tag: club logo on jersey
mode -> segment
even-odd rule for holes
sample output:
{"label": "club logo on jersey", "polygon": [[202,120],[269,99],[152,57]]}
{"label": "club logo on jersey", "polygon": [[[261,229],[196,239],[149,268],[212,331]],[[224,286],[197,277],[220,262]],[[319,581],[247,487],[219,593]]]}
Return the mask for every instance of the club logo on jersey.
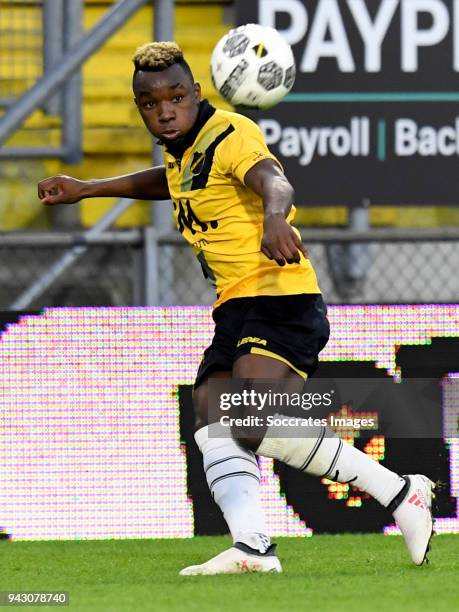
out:
{"label": "club logo on jersey", "polygon": [[177,202],[173,202],[174,211],[177,211],[177,224],[179,230],[182,234],[187,227],[193,235],[197,232],[196,225],[203,232],[207,232],[209,228],[216,229],[218,228],[218,221],[214,220],[208,222],[204,222],[199,219],[192,208],[189,200],[184,201],[180,200]]}

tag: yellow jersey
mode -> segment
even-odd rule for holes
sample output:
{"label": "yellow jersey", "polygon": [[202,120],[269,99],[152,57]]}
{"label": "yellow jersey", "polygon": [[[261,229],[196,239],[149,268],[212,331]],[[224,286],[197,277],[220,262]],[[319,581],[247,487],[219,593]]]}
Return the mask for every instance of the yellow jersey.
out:
{"label": "yellow jersey", "polygon": [[[262,159],[272,159],[279,163],[269,150],[259,127],[247,117],[233,112],[216,110],[205,99],[201,104],[196,124],[181,143],[163,145],[163,154],[168,184],[173,206],[174,219],[178,229],[193,248],[205,275],[215,287],[217,298],[215,307],[232,298],[240,297],[288,295],[306,293],[320,293],[315,273],[309,260],[301,256],[300,263],[280,266],[261,252],[264,212],[262,199],[244,184],[245,174]],[[296,214],[293,206],[286,221],[291,222]]]}

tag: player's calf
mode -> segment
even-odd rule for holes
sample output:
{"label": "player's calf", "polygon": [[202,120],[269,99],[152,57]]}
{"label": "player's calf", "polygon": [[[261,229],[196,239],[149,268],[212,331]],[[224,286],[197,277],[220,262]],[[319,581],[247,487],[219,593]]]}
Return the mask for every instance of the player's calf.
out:
{"label": "player's calf", "polygon": [[[252,452],[244,448],[235,441],[228,430],[217,423],[208,424],[208,383],[206,379],[195,391],[193,398],[197,428],[195,434],[195,440],[202,453],[205,475],[212,497],[220,508],[231,532],[235,546],[244,546],[255,556],[267,555],[271,545],[260,497],[260,474],[257,460]],[[237,556],[234,551],[218,560],[224,574],[228,572],[225,563],[230,559],[232,563]],[[191,569],[192,573],[220,573],[212,561],[210,568],[206,565],[204,569]],[[264,568],[274,561],[257,561],[262,571],[269,571]],[[251,571],[256,571],[253,564],[248,561]],[[222,372],[220,377],[227,377],[228,373]]]}
{"label": "player's calf", "polygon": [[289,438],[281,437],[282,431],[275,427],[270,427],[256,453],[279,460],[306,473],[330,479],[342,483],[349,483],[369,494],[391,511],[404,537],[410,556],[415,564],[420,565],[425,561],[433,529],[433,522],[431,510],[433,494],[435,486],[425,475],[415,475],[402,477],[381,465],[353,446],[339,439],[335,434],[324,427],[317,430],[316,435],[306,438]]}

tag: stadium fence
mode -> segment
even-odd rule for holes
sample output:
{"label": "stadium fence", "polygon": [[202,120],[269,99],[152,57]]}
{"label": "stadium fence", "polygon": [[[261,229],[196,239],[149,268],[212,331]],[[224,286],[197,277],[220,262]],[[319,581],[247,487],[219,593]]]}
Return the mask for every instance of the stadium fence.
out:
{"label": "stadium fence", "polygon": [[[79,232],[64,232],[4,233],[0,240],[0,308],[4,310],[38,309],[55,306],[119,306],[212,304],[215,293],[203,277],[199,264],[181,236],[176,233],[158,235],[152,227],[127,230],[107,231],[91,235]],[[456,303],[459,296],[459,227],[432,230],[415,230],[373,229],[361,232],[341,229],[303,230],[302,235],[317,273],[325,299],[330,304],[353,303]]]}

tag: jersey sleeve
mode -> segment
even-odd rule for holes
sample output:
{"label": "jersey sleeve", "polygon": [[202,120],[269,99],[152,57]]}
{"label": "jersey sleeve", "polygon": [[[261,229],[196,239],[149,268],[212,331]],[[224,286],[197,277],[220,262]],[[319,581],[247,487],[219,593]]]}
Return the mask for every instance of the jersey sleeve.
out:
{"label": "jersey sleeve", "polygon": [[220,169],[223,174],[232,174],[242,183],[247,172],[256,164],[265,159],[272,159],[282,167],[280,163],[277,159],[269,150],[267,146],[262,132],[258,125],[249,119],[245,117],[234,125],[234,132],[227,138],[223,141],[217,151],[217,157]]}

